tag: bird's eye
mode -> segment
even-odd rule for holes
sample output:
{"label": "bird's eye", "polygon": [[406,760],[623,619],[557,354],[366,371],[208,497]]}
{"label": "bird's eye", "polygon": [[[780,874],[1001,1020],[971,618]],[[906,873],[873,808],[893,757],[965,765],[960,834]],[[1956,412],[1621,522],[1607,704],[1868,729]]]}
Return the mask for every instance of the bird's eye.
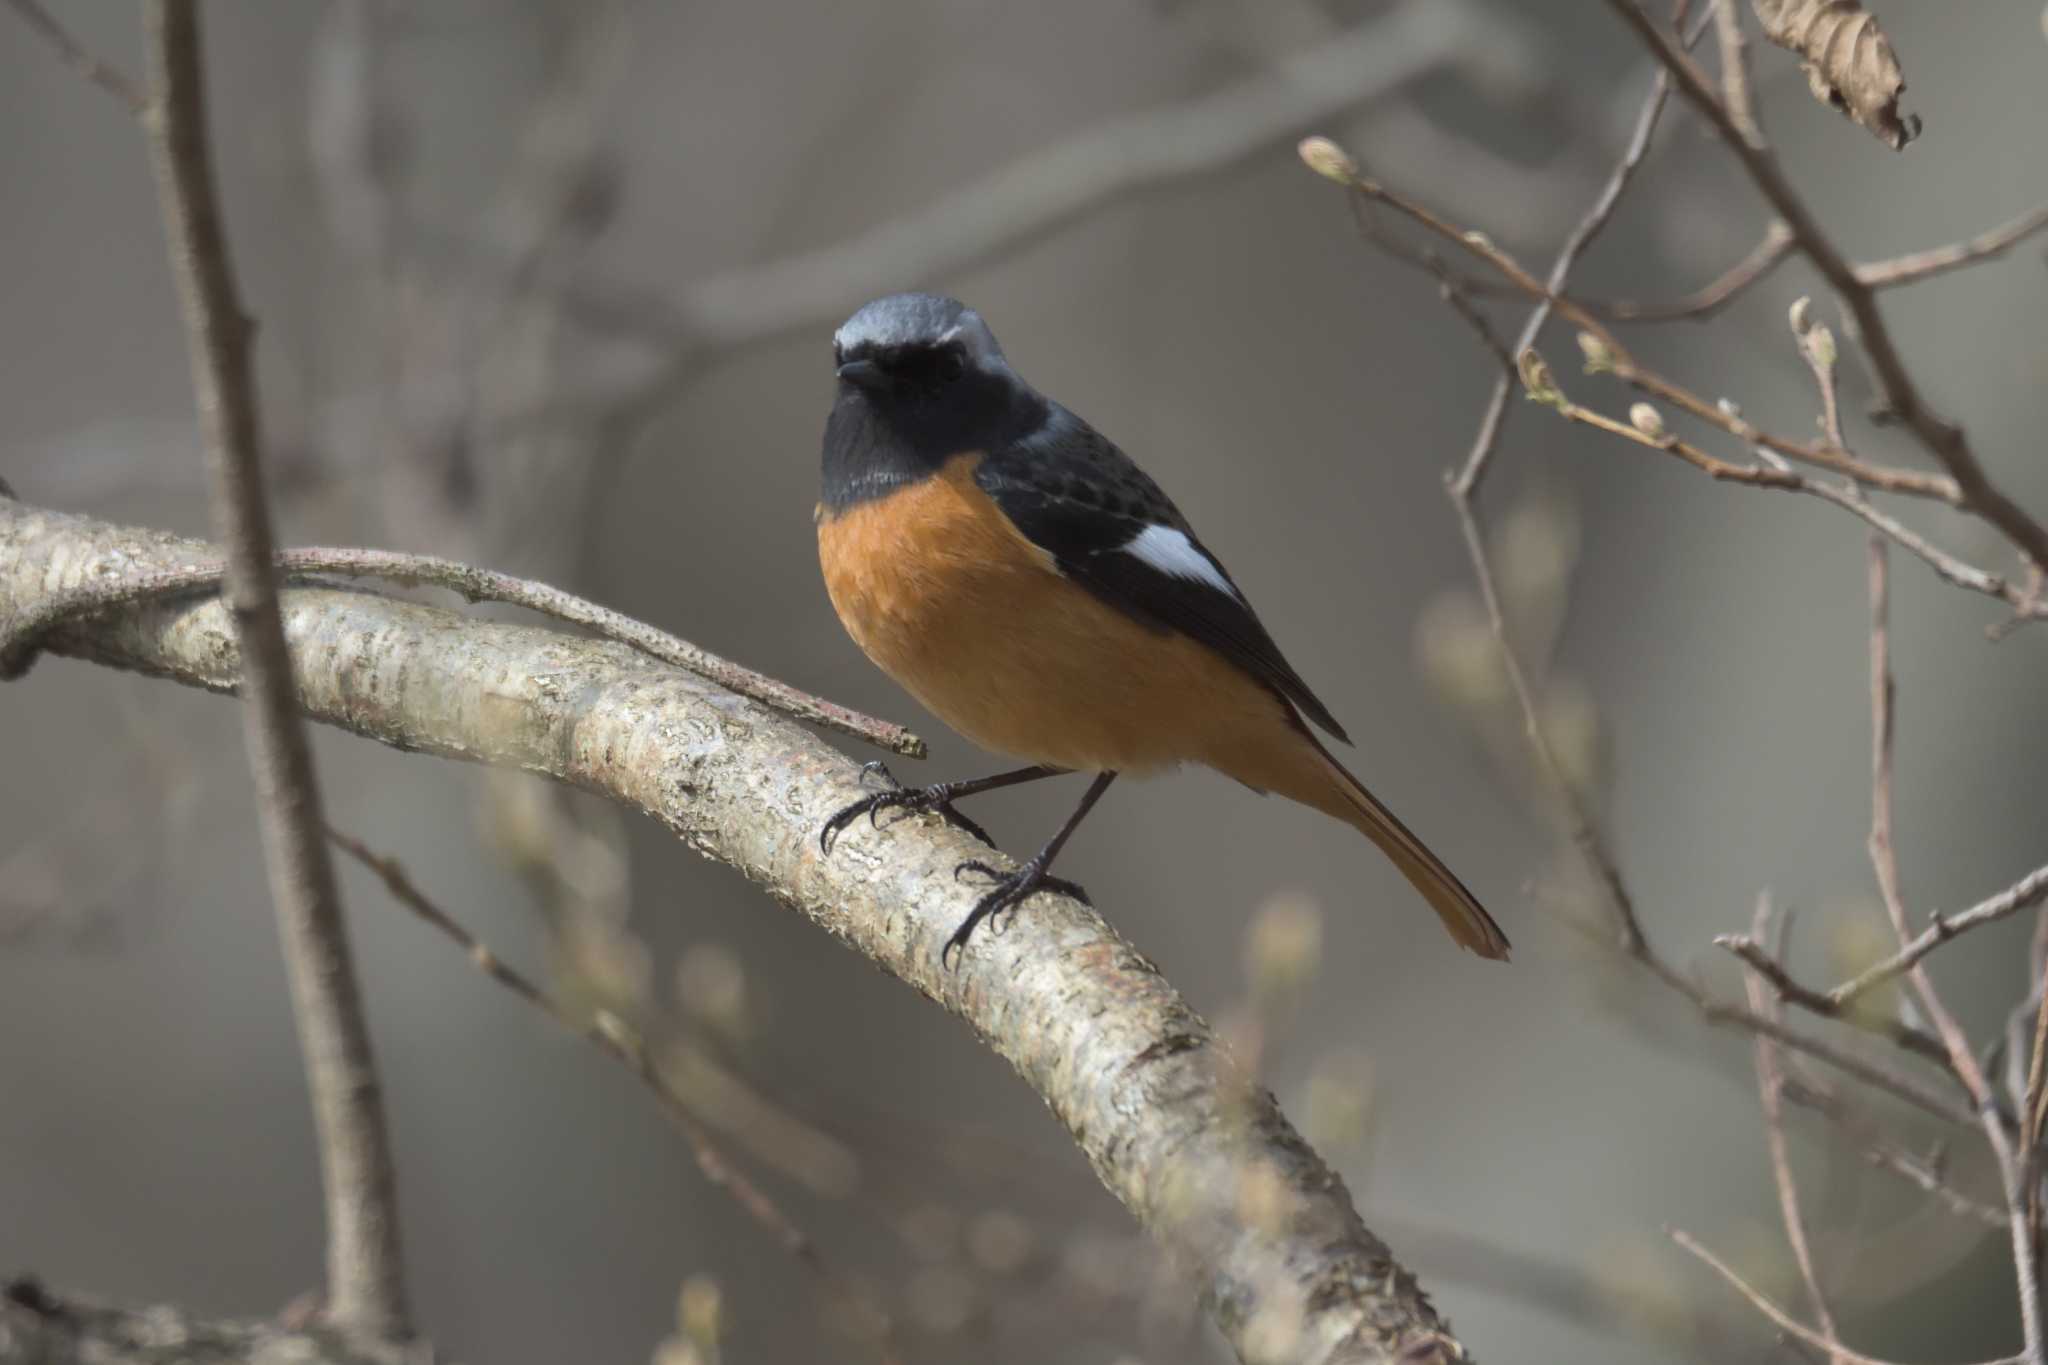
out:
{"label": "bird's eye", "polygon": [[957,346],[948,346],[940,352],[935,368],[938,379],[948,382],[959,378],[964,372],[966,362],[963,350]]}

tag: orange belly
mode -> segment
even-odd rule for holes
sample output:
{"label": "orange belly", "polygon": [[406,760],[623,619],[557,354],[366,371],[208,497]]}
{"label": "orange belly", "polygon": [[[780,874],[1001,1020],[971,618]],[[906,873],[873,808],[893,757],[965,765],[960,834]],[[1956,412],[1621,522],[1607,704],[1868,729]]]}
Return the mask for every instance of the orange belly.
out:
{"label": "orange belly", "polygon": [[888,496],[833,513],[821,510],[817,531],[827,591],[845,628],[872,660],[949,726],[981,746],[1031,762],[1076,769],[1142,773],[1193,761],[1230,771],[1257,766],[1249,750],[1293,729],[1284,701],[1210,649],[1179,633],[1149,629],[1060,575],[1049,555],[1015,529],[972,479],[978,454],[951,460],[939,474]]}

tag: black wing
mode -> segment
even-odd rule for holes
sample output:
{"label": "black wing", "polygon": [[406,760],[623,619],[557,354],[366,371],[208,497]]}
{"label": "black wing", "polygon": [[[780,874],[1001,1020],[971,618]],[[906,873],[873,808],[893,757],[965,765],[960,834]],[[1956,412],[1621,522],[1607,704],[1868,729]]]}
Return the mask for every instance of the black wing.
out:
{"label": "black wing", "polygon": [[[1052,554],[1061,571],[1111,605],[1154,628],[1178,631],[1208,646],[1295,705],[1309,720],[1348,744],[1344,730],[1294,670],[1227,574],[1160,487],[1114,444],[1067,411],[1055,405],[1042,429],[1003,449],[989,452],[976,468],[976,480],[1026,536]],[[1214,572],[1213,580],[1191,561],[1186,572],[1171,572],[1126,548],[1153,527],[1185,537],[1185,546]],[[1164,543],[1180,554],[1182,542],[1169,537]]]}

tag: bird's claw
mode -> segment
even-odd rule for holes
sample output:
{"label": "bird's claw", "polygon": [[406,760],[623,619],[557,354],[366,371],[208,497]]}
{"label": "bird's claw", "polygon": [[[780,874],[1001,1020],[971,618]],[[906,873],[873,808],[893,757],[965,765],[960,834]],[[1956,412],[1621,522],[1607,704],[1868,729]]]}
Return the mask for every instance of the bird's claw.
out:
{"label": "bird's claw", "polygon": [[1006,917],[1034,892],[1047,891],[1067,896],[1091,907],[1092,902],[1084,888],[1069,880],[1049,875],[1041,862],[1034,858],[1012,872],[1004,872],[981,860],[968,860],[957,865],[954,874],[957,882],[964,873],[972,872],[988,880],[991,885],[948,939],[942,951],[942,965],[950,966],[956,953],[962,954],[975,929],[986,920],[992,933],[1000,933]]}
{"label": "bird's claw", "polygon": [[902,809],[907,815],[927,811],[936,813],[948,823],[968,833],[990,848],[996,848],[995,841],[981,825],[954,807],[949,800],[953,786],[944,783],[922,788],[905,788],[899,785],[881,762],[871,761],[862,767],[862,785],[868,785],[874,773],[879,772],[889,784],[886,788],[843,807],[826,821],[820,833],[820,851],[828,856],[840,832],[865,813],[872,827],[880,829],[878,813],[885,809]]}

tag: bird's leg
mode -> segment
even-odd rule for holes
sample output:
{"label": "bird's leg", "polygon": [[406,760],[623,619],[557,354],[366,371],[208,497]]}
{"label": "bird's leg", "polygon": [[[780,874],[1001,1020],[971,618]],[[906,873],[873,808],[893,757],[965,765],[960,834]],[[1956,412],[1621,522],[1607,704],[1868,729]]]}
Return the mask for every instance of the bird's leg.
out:
{"label": "bird's leg", "polygon": [[863,765],[863,781],[878,774],[890,784],[888,788],[843,807],[828,819],[820,833],[821,852],[829,854],[835,840],[845,827],[865,813],[876,826],[878,811],[898,808],[908,813],[933,811],[993,849],[995,842],[980,825],[955,809],[952,802],[964,797],[1062,774],[1068,770],[1040,765],[1002,773],[979,779],[940,783],[918,788],[902,788],[880,761]]}
{"label": "bird's leg", "polygon": [[1085,892],[1074,883],[1047,874],[1060,849],[1117,776],[1113,770],[1098,774],[1074,811],[1044,847],[1013,872],[1005,873],[982,861],[965,861],[956,867],[955,876],[971,871],[989,878],[993,883],[949,938],[942,952],[942,964],[956,951],[963,951],[976,926],[985,920],[1012,910],[1033,892],[1044,888],[1068,895],[1086,904],[1092,904]]}

